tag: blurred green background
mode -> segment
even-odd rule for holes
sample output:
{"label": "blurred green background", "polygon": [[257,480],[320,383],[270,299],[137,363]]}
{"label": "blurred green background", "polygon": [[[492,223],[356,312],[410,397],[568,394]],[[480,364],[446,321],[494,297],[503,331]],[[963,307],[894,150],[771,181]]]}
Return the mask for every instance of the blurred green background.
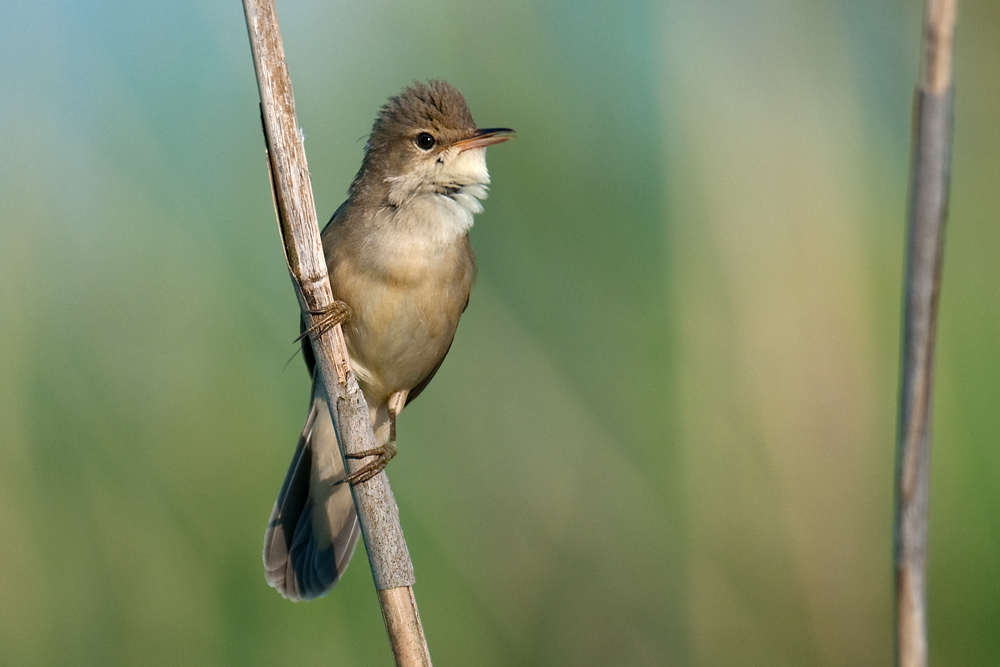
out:
{"label": "blurred green background", "polygon": [[[917,77],[921,1],[773,0],[342,2],[280,1],[278,10],[322,221],[342,202],[378,106],[414,79],[446,78],[464,91],[479,125],[516,127],[517,140],[489,150],[493,192],[472,233],[481,274],[450,356],[432,386],[400,419],[400,454],[389,469],[418,577],[416,592],[433,657],[438,665],[887,665],[892,658],[891,527],[900,291],[912,89]],[[0,665],[370,665],[392,663],[363,553],[331,596],[291,605],[264,584],[260,554],[264,526],[305,416],[309,382],[294,349],[298,314],[273,221],[250,52],[238,2],[6,1],[0,16]],[[929,579],[931,660],[936,665],[996,665],[1000,646],[1000,3],[970,0],[960,3],[953,185],[939,335]]]}

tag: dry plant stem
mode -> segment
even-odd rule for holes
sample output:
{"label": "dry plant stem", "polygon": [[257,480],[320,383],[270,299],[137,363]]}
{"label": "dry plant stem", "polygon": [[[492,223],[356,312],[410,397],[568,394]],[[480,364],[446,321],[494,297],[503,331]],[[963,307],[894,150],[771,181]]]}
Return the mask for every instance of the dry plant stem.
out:
{"label": "dry plant stem", "polygon": [[926,556],[934,347],[949,183],[952,106],[951,60],[956,8],[954,0],[929,0],[925,16],[920,83],[916,92],[910,191],[899,431],[897,444],[895,550],[897,621],[897,664],[901,667],[927,667]]}
{"label": "dry plant stem", "polygon": [[[422,640],[424,635],[419,615],[416,611],[416,604],[411,586],[378,591],[384,621],[392,644],[393,653],[397,656],[397,665],[405,665],[409,667],[418,667],[431,664],[426,642],[416,641],[417,637]],[[413,613],[405,613],[411,607]],[[400,656],[405,656],[405,660],[400,660]]]}
{"label": "dry plant stem", "polygon": [[[311,327],[320,323],[335,304],[329,282],[302,139],[294,111],[294,102],[273,0],[244,0],[244,9],[258,83],[273,197],[286,257],[303,313],[308,315]],[[412,591],[414,572],[399,523],[398,510],[386,476],[383,471],[366,483],[352,487],[363,536],[397,665],[431,665]],[[368,408],[349,364],[341,326],[316,326],[310,335],[318,368],[329,395],[330,408],[344,454],[375,448]],[[352,473],[362,463],[345,457],[345,469]],[[402,654],[396,652],[397,646],[407,651]]]}

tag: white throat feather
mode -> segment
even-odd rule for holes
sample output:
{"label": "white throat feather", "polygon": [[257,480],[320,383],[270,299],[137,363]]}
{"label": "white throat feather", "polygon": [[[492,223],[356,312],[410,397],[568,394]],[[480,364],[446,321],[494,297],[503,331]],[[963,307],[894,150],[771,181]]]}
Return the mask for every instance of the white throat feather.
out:
{"label": "white throat feather", "polygon": [[389,187],[388,200],[396,209],[396,222],[422,235],[429,241],[448,244],[467,232],[473,226],[473,215],[483,210],[480,200],[486,198],[490,180],[485,160],[485,148],[476,148],[463,151],[453,148],[443,152],[439,157],[404,175],[386,178]]}

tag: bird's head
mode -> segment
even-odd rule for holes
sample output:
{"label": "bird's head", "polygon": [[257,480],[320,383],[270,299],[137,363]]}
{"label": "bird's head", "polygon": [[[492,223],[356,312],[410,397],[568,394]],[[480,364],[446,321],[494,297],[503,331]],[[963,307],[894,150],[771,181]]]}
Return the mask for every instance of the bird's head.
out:
{"label": "bird's head", "polygon": [[414,197],[427,194],[453,195],[459,192],[478,198],[485,196],[485,186],[490,182],[485,160],[485,147],[511,139],[513,131],[506,128],[479,129],[473,120],[465,100],[458,90],[444,81],[432,81],[426,84],[416,83],[388,101],[381,110],[374,124],[366,149],[365,159],[352,187],[352,195],[363,195],[366,188],[376,191],[392,205],[399,206]]}

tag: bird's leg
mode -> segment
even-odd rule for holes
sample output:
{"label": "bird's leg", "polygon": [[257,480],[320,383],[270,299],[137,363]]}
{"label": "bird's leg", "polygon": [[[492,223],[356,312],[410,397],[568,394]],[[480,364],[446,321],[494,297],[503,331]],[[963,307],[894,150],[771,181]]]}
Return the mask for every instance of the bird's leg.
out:
{"label": "bird's leg", "polygon": [[376,458],[348,476],[343,480],[353,485],[359,484],[369,480],[384,469],[397,452],[396,437],[396,417],[405,406],[408,390],[393,392],[388,401],[389,431],[388,441],[384,445],[354,453],[345,453],[345,457],[357,459],[373,456]]}
{"label": "bird's leg", "polygon": [[351,310],[348,304],[342,301],[335,300],[325,308],[318,310],[307,310],[311,315],[316,316],[311,326],[304,330],[294,342],[299,342],[310,334],[315,332],[318,335],[351,318]]}
{"label": "bird's leg", "polygon": [[388,412],[390,424],[390,432],[389,441],[395,444],[396,436],[396,420],[397,416],[402,410],[405,405],[408,394],[406,389],[401,391],[397,391],[390,395],[388,402]]}

